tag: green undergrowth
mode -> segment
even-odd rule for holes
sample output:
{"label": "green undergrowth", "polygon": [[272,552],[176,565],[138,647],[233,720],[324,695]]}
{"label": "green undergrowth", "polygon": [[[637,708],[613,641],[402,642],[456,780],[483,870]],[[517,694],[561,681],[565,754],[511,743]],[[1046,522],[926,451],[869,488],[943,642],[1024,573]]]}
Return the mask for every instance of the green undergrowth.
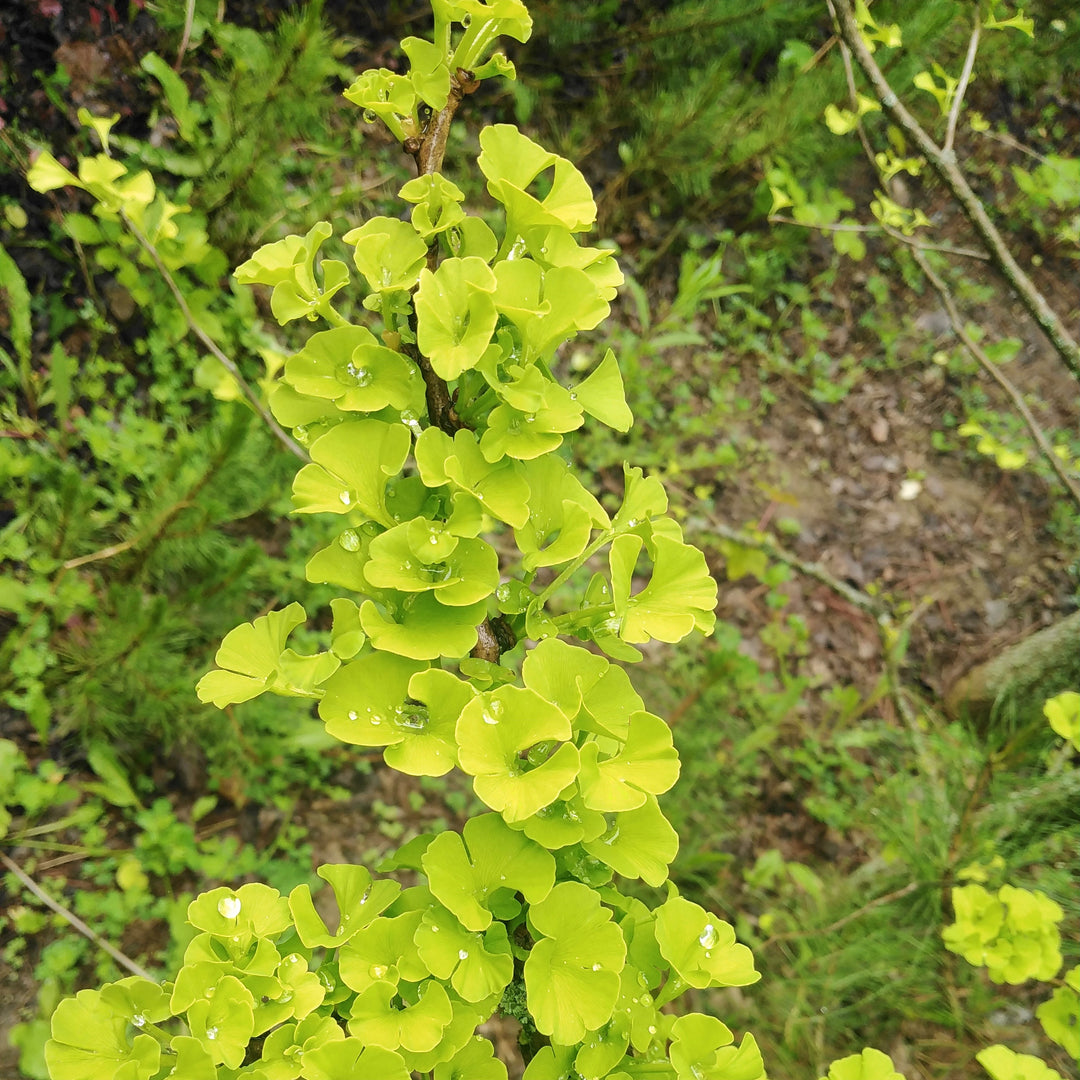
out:
{"label": "green undergrowth", "polygon": [[[979,732],[926,711],[912,730],[869,716],[845,722],[839,712],[808,725],[798,702],[807,681],[768,675],[741,650],[739,632],[721,623],[712,641],[660,658],[637,673],[640,689],[669,713],[684,769],[672,796],[673,819],[683,842],[672,872],[684,894],[729,916],[759,959],[772,993],[724,1000],[725,1014],[759,1034],[777,1075],[810,1075],[856,1043],[879,1046],[903,1045],[927,1076],[944,1077],[967,1072],[991,1016],[1005,1015],[990,1040],[1031,1039],[1022,1010],[1042,997],[994,987],[944,949],[939,930],[949,919],[948,890],[964,880],[1022,883],[1056,898],[1065,906],[1065,926],[1080,926],[1080,850],[1077,846],[1080,780],[1044,724],[1020,737],[1006,725]],[[1080,955],[1074,938],[1064,944],[1067,967]]]}

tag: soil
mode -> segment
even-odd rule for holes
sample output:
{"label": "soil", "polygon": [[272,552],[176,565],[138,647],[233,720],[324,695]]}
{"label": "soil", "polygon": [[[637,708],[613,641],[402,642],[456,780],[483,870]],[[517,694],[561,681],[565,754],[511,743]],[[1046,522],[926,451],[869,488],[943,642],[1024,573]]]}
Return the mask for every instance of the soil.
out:
{"label": "soil", "polygon": [[[858,590],[876,589],[916,611],[902,668],[906,689],[918,700],[935,706],[965,669],[1075,609],[1077,599],[1076,544],[1066,545],[1049,531],[1057,493],[1028,471],[1004,473],[989,459],[933,449],[930,436],[948,413],[961,414],[954,378],[926,357],[953,344],[946,316],[932,293],[906,293],[898,303],[911,361],[901,369],[866,364],[855,387],[838,404],[816,404],[794,377],[769,380],[776,402],[752,435],[766,450],[756,468],[722,481],[700,469],[686,484],[713,486],[716,514],[731,527],[793,517],[802,529],[788,548]],[[139,134],[147,116],[138,58],[162,44],[154,21],[144,14],[121,20],[111,4],[16,0],[0,11],[0,48],[10,89],[0,104],[0,123],[33,116],[36,130],[58,148],[69,145],[77,106],[121,112],[127,133]],[[852,684],[868,695],[882,674],[881,648],[873,618],[818,581],[796,574],[787,585],[790,612],[806,619],[812,647],[804,669],[817,683],[805,709],[832,685]],[[1050,427],[1075,423],[1076,388],[1038,329],[983,264],[968,264],[968,277],[994,288],[994,299],[965,307],[965,315],[994,337],[1017,336],[1024,346],[1007,371],[1022,391],[1042,402],[1039,421]],[[376,805],[408,807],[413,785],[397,774],[377,770],[368,780],[346,769],[353,790],[346,801],[317,800],[298,806],[295,819],[306,829],[317,862],[352,861],[389,846]],[[779,796],[749,813],[741,827],[745,860],[773,847],[801,862],[857,858],[859,854],[805,812],[797,798]],[[881,348],[858,323],[869,302],[863,269],[848,261],[835,285],[829,351],[873,361]],[[1037,253],[1044,258],[1035,280],[1068,324],[1078,325],[1078,265],[1028,235],[1018,256],[1026,266]],[[17,1053],[7,1045],[8,1030],[36,1001],[32,954],[20,971],[0,971],[0,1076],[16,1076]],[[715,568],[721,584],[719,617],[739,627],[748,648],[773,616],[756,581],[727,582],[719,559]],[[974,242],[940,191],[930,184],[925,194],[942,239],[964,247]],[[257,842],[280,827],[280,811],[249,806],[236,827],[241,839]],[[61,65],[69,73],[68,110],[60,109],[33,74]],[[246,3],[229,13],[258,26],[282,5]],[[24,723],[11,714],[0,716],[0,736],[30,741]],[[1080,122],[1072,111],[1059,154],[1079,152]],[[0,173],[0,195],[27,198],[17,172]],[[154,931],[136,927],[125,947],[140,951]],[[747,393],[759,392],[761,376],[748,368],[741,373]],[[409,810],[401,821],[421,829],[432,813]],[[0,893],[3,908],[22,902],[18,893]],[[173,792],[180,816],[192,795]],[[44,202],[32,199],[25,204],[32,213],[45,213]],[[888,719],[892,705],[886,699],[878,708]],[[918,477],[917,494],[903,484]],[[17,863],[28,851],[9,850]],[[656,281],[658,296],[672,283]],[[73,865],[57,871],[74,877]]]}

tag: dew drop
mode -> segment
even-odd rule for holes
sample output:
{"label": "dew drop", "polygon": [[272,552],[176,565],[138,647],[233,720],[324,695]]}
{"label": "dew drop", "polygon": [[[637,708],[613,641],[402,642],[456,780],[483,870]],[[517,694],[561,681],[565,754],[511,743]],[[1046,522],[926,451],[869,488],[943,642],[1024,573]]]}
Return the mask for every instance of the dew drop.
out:
{"label": "dew drop", "polygon": [[339,495],[340,502],[345,506],[350,506],[352,503],[352,497],[350,492],[346,490],[341,492]]}
{"label": "dew drop", "polygon": [[657,1030],[656,1025],[649,1025],[648,1030],[649,1035],[655,1035]]}
{"label": "dew drop", "polygon": [[431,930],[432,933],[436,933],[440,932],[440,927],[437,925],[432,925]]}
{"label": "dew drop", "polygon": [[387,965],[375,964],[370,967],[370,974],[373,979],[380,980],[384,978],[388,971]]}
{"label": "dew drop", "polygon": [[205,998],[209,998],[213,997],[216,991],[216,987],[211,986],[206,989],[204,995]]}
{"label": "dew drop", "polygon": [[575,401],[579,398],[576,392],[570,392],[569,396],[571,401]]}
{"label": "dew drop", "polygon": [[535,413],[526,414],[525,419],[527,423],[534,423],[536,419]]}
{"label": "dew drop", "polygon": [[282,964],[297,965],[303,961],[303,957],[297,953],[292,953],[283,959]]}
{"label": "dew drop", "polygon": [[281,994],[277,1000],[278,1004],[287,1004],[293,1000],[294,994],[292,990],[286,989]]}
{"label": "dew drop", "polygon": [[498,586],[495,593],[497,601],[505,603],[510,599],[511,591],[508,583],[503,583]]}
{"label": "dew drop", "polygon": [[472,21],[472,15],[469,13],[463,13],[461,20],[461,24],[464,28],[468,28]]}
{"label": "dew drop", "polygon": [[219,900],[217,907],[219,914],[226,919],[234,919],[239,916],[241,909],[241,902],[239,898],[235,896],[227,896]]}
{"label": "dew drop", "polygon": [[716,929],[712,923],[707,923],[699,937],[699,945],[708,950],[715,948],[719,940],[719,936]]}
{"label": "dew drop", "polygon": [[647,1008],[653,1006],[653,999],[651,994],[646,993],[641,996],[640,1003],[642,1006]]}
{"label": "dew drop", "polygon": [[593,963],[591,967],[591,971],[597,972],[601,970],[601,965],[598,963]]}
{"label": "dew drop", "polygon": [[437,534],[432,533],[429,537],[428,543],[433,546],[439,544],[439,538]]}
{"label": "dew drop", "polygon": [[366,123],[373,123],[377,120],[377,115],[373,109],[366,109],[363,114],[363,118]]}
{"label": "dew drop", "polygon": [[136,1013],[131,1017],[131,1022],[135,1027],[140,1028],[145,1026],[147,1019],[142,1013]]}
{"label": "dew drop", "polygon": [[348,713],[348,718],[350,721],[354,721],[358,720],[358,712],[354,710],[350,710]]}
{"label": "dew drop", "polygon": [[346,530],[339,538],[340,546],[346,550],[352,552],[359,551],[361,544],[358,534],[353,530]]}
{"label": "dew drop", "polygon": [[216,1040],[218,1036],[219,1030],[217,1026],[213,1026],[206,1030],[206,1035],[207,1039],[212,1040]]}
{"label": "dew drop", "polygon": [[458,950],[458,955],[460,960],[464,960],[468,958],[469,954],[468,950],[463,948]]}
{"label": "dew drop", "polygon": [[381,715],[375,714],[371,714],[369,717],[369,723],[373,726],[377,726],[381,725],[383,719]]}

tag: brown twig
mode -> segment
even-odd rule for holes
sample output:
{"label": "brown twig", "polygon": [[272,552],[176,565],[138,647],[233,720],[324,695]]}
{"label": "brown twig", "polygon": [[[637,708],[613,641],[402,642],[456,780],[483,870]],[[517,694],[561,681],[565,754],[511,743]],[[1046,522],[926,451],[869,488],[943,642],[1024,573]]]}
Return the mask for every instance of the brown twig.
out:
{"label": "brown twig", "polygon": [[[405,139],[404,149],[414,157],[419,175],[433,175],[441,169],[452,120],[463,98],[477,89],[479,83],[470,72],[459,68],[451,78],[451,87],[446,106],[430,118],[419,139]],[[416,346],[408,345],[403,350],[418,366],[424,381],[429,421],[450,436],[467,427],[457,413],[447,382],[435,372],[429,360]],[[512,648],[516,642],[513,632],[504,619],[485,618],[477,628],[477,642],[470,655],[497,664],[502,653]],[[429,249],[428,268],[434,271],[437,252],[434,246]]]}
{"label": "brown twig", "polygon": [[957,166],[955,151],[939,147],[901,102],[876,62],[863,39],[849,0],[830,0],[842,40],[873,88],[880,103],[891,118],[915,144],[958,203],[990,254],[991,262],[1016,292],[1024,307],[1040,327],[1074,377],[1080,382],[1080,347],[1039,290],[1016,261],[982,203]]}
{"label": "brown twig", "polygon": [[870,234],[886,234],[910,247],[925,251],[932,251],[986,261],[991,257],[984,252],[968,248],[960,248],[945,244],[929,244],[919,241],[885,225],[878,224],[872,225],[853,223],[841,223],[825,224],[801,222],[781,215],[772,214],[767,218],[770,223],[785,224],[820,231],[865,233]]}
{"label": "brown twig", "polygon": [[1080,485],[1068,472],[1032,413],[1020,392],[967,331],[948,286],[929,264],[922,252],[913,249],[913,257],[938,294],[948,316],[951,326],[964,347],[980,366],[1007,394],[1016,410],[1021,416],[1044,458],[1051,467],[1076,505],[1080,508]]}
{"label": "brown twig", "polygon": [[832,933],[876,908],[904,897],[927,883],[913,881],[892,892],[876,898],[854,911],[823,928],[788,932],[771,936],[757,948],[761,951],[776,943],[826,935]]}
{"label": "brown twig", "polygon": [[187,0],[185,15],[185,21],[176,59],[173,66],[174,71],[179,71],[185,54],[189,45],[191,33],[193,26],[196,5],[195,0]]}
{"label": "brown twig", "polygon": [[[898,714],[915,731],[915,715],[906,699],[900,668],[902,653],[897,647],[904,634],[925,609],[928,601],[922,601],[900,626],[896,627],[893,613],[888,606],[866,593],[851,586],[832,575],[818,563],[805,561],[767,538],[754,536],[732,528],[711,515],[707,515],[711,532],[724,539],[757,551],[824,585],[858,610],[872,617],[878,632],[885,678],[889,696]],[[675,487],[689,498],[689,493],[676,485],[669,485]]]}
{"label": "brown twig", "polygon": [[954,145],[956,129],[966,90],[970,81],[977,51],[981,29],[981,14],[976,7],[974,23],[964,64],[951,106],[947,121],[946,134],[942,149],[944,154],[955,154]]}
{"label": "brown twig", "polygon": [[149,972],[105,940],[72,912],[49,895],[15,863],[4,853],[0,851],[0,862],[22,883],[24,887],[49,908],[59,915],[75,929],[104,951],[120,965],[135,974],[152,982],[157,982]]}

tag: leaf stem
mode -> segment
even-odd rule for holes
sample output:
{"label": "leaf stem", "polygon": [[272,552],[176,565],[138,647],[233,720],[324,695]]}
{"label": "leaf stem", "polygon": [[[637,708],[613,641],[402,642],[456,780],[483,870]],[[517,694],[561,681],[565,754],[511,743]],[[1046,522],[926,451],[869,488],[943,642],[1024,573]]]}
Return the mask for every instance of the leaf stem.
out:
{"label": "leaf stem", "polygon": [[542,608],[557,589],[562,585],[596,553],[602,547],[613,540],[617,534],[614,529],[603,531],[598,538],[589,544],[579,556],[575,559],[540,592],[533,603]]}

